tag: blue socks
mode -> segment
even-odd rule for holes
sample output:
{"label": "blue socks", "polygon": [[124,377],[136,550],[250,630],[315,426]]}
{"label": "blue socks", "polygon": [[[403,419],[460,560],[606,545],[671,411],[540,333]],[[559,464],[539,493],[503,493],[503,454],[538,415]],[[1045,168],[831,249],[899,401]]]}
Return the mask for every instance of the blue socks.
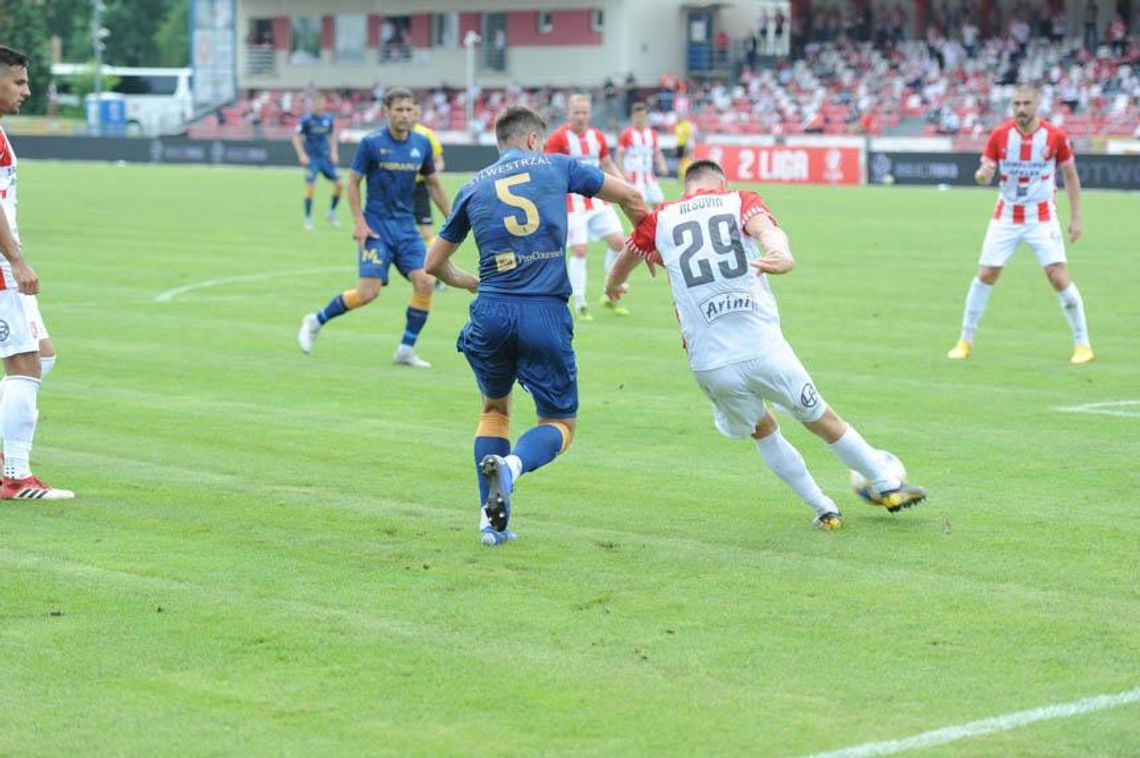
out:
{"label": "blue socks", "polygon": [[311,218],[313,201],[311,197],[306,197],[304,200],[304,208],[305,218]]}
{"label": "blue socks", "polygon": [[483,458],[488,455],[496,455],[504,457],[510,453],[510,440],[502,437],[476,436],[474,440],[474,460],[480,495],[480,507],[486,502],[488,495],[488,487],[480,470],[479,465]]}
{"label": "blue socks", "polygon": [[349,310],[343,294],[339,294],[330,301],[317,315],[318,322],[323,325],[329,320],[344,314]]}
{"label": "blue socks", "polygon": [[427,321],[429,313],[428,311],[409,306],[406,311],[406,326],[401,343],[410,347],[414,346],[420,332]]}
{"label": "blue socks", "polygon": [[534,470],[552,461],[560,452],[564,444],[563,435],[559,428],[549,424],[541,424],[526,431],[519,439],[511,453],[519,458],[522,464],[522,472],[526,473]]}

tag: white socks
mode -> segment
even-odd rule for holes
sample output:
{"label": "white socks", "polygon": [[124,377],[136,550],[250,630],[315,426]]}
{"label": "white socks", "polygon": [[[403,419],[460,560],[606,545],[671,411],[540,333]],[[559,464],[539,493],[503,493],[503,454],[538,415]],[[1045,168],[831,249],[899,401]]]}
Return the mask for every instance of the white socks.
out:
{"label": "white socks", "polygon": [[839,440],[829,446],[833,452],[845,466],[862,474],[876,491],[881,492],[889,491],[901,486],[902,482],[890,474],[886,467],[884,459],[862,437],[854,427],[848,425],[847,430]]}
{"label": "white socks", "polygon": [[975,277],[970,284],[966,300],[960,340],[973,343],[975,333],[986,307],[993,286],[984,283]]}
{"label": "white socks", "polygon": [[832,500],[824,494],[808,470],[800,453],[782,435],[778,429],[773,434],[755,441],[758,451],[765,464],[819,515],[830,512],[838,513],[839,509]]}
{"label": "white socks", "polygon": [[580,258],[572,254],[568,259],[568,274],[574,297],[576,306],[582,306],[586,305],[587,268],[587,258]]}
{"label": "white socks", "polygon": [[40,384],[40,379],[21,375],[10,375],[4,379],[3,391],[0,395],[0,432],[3,436],[4,460],[4,477],[22,479],[31,476],[29,461],[38,414],[37,407],[37,397]]}
{"label": "white socks", "polygon": [[1058,293],[1060,304],[1065,318],[1071,328],[1075,345],[1090,345],[1083,300],[1075,283],[1071,283],[1068,287]]}
{"label": "white socks", "polygon": [[620,248],[616,251],[607,247],[604,266],[604,272],[607,279],[610,271],[621,251]]}

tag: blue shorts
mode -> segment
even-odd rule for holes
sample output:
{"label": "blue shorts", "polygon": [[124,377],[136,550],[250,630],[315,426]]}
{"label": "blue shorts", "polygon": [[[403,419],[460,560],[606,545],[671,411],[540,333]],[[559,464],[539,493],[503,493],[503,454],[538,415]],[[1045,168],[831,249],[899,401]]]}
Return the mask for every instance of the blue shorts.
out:
{"label": "blue shorts", "polygon": [[404,220],[379,224],[372,220],[367,220],[369,225],[380,237],[369,238],[359,252],[359,277],[364,278],[379,278],[386,287],[389,280],[389,267],[393,262],[402,276],[408,278],[411,272],[424,267],[426,256],[426,247],[412,217]]}
{"label": "blue shorts", "polygon": [[338,181],[340,177],[338,168],[331,160],[329,156],[314,157],[310,156],[310,160],[309,164],[305,169],[305,180],[306,184],[311,184],[315,183],[318,174],[322,174],[331,181]]}
{"label": "blue shorts", "polygon": [[516,380],[533,396],[539,418],[565,419],[576,417],[578,398],[576,360],[572,346],[573,320],[565,302],[555,297],[531,296],[510,296],[481,294],[469,305],[470,322],[461,330],[456,348],[464,354],[473,370],[482,393],[489,398],[501,398],[509,394]]}

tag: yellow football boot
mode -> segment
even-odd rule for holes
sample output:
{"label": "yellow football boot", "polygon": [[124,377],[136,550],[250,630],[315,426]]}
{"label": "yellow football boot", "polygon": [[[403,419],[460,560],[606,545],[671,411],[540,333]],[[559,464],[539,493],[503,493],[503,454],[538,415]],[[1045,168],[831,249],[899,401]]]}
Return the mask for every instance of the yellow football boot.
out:
{"label": "yellow football boot", "polygon": [[1072,356],[1070,360],[1071,364],[1080,365],[1086,364],[1092,362],[1095,358],[1090,345],[1077,344],[1075,348]]}
{"label": "yellow football boot", "polygon": [[947,354],[947,358],[953,360],[960,360],[968,358],[972,351],[972,344],[964,340],[959,340],[956,344]]}

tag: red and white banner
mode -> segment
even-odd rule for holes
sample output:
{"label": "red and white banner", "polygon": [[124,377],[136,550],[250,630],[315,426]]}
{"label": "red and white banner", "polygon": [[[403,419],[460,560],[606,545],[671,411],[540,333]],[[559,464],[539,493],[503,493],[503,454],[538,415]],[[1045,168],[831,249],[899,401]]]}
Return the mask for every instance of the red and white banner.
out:
{"label": "red and white banner", "polygon": [[865,183],[865,172],[863,164],[863,149],[859,147],[841,146],[777,145],[756,147],[730,144],[696,144],[694,148],[694,158],[714,160],[723,167],[729,180],[735,182],[748,182],[794,184],[856,185]]}

